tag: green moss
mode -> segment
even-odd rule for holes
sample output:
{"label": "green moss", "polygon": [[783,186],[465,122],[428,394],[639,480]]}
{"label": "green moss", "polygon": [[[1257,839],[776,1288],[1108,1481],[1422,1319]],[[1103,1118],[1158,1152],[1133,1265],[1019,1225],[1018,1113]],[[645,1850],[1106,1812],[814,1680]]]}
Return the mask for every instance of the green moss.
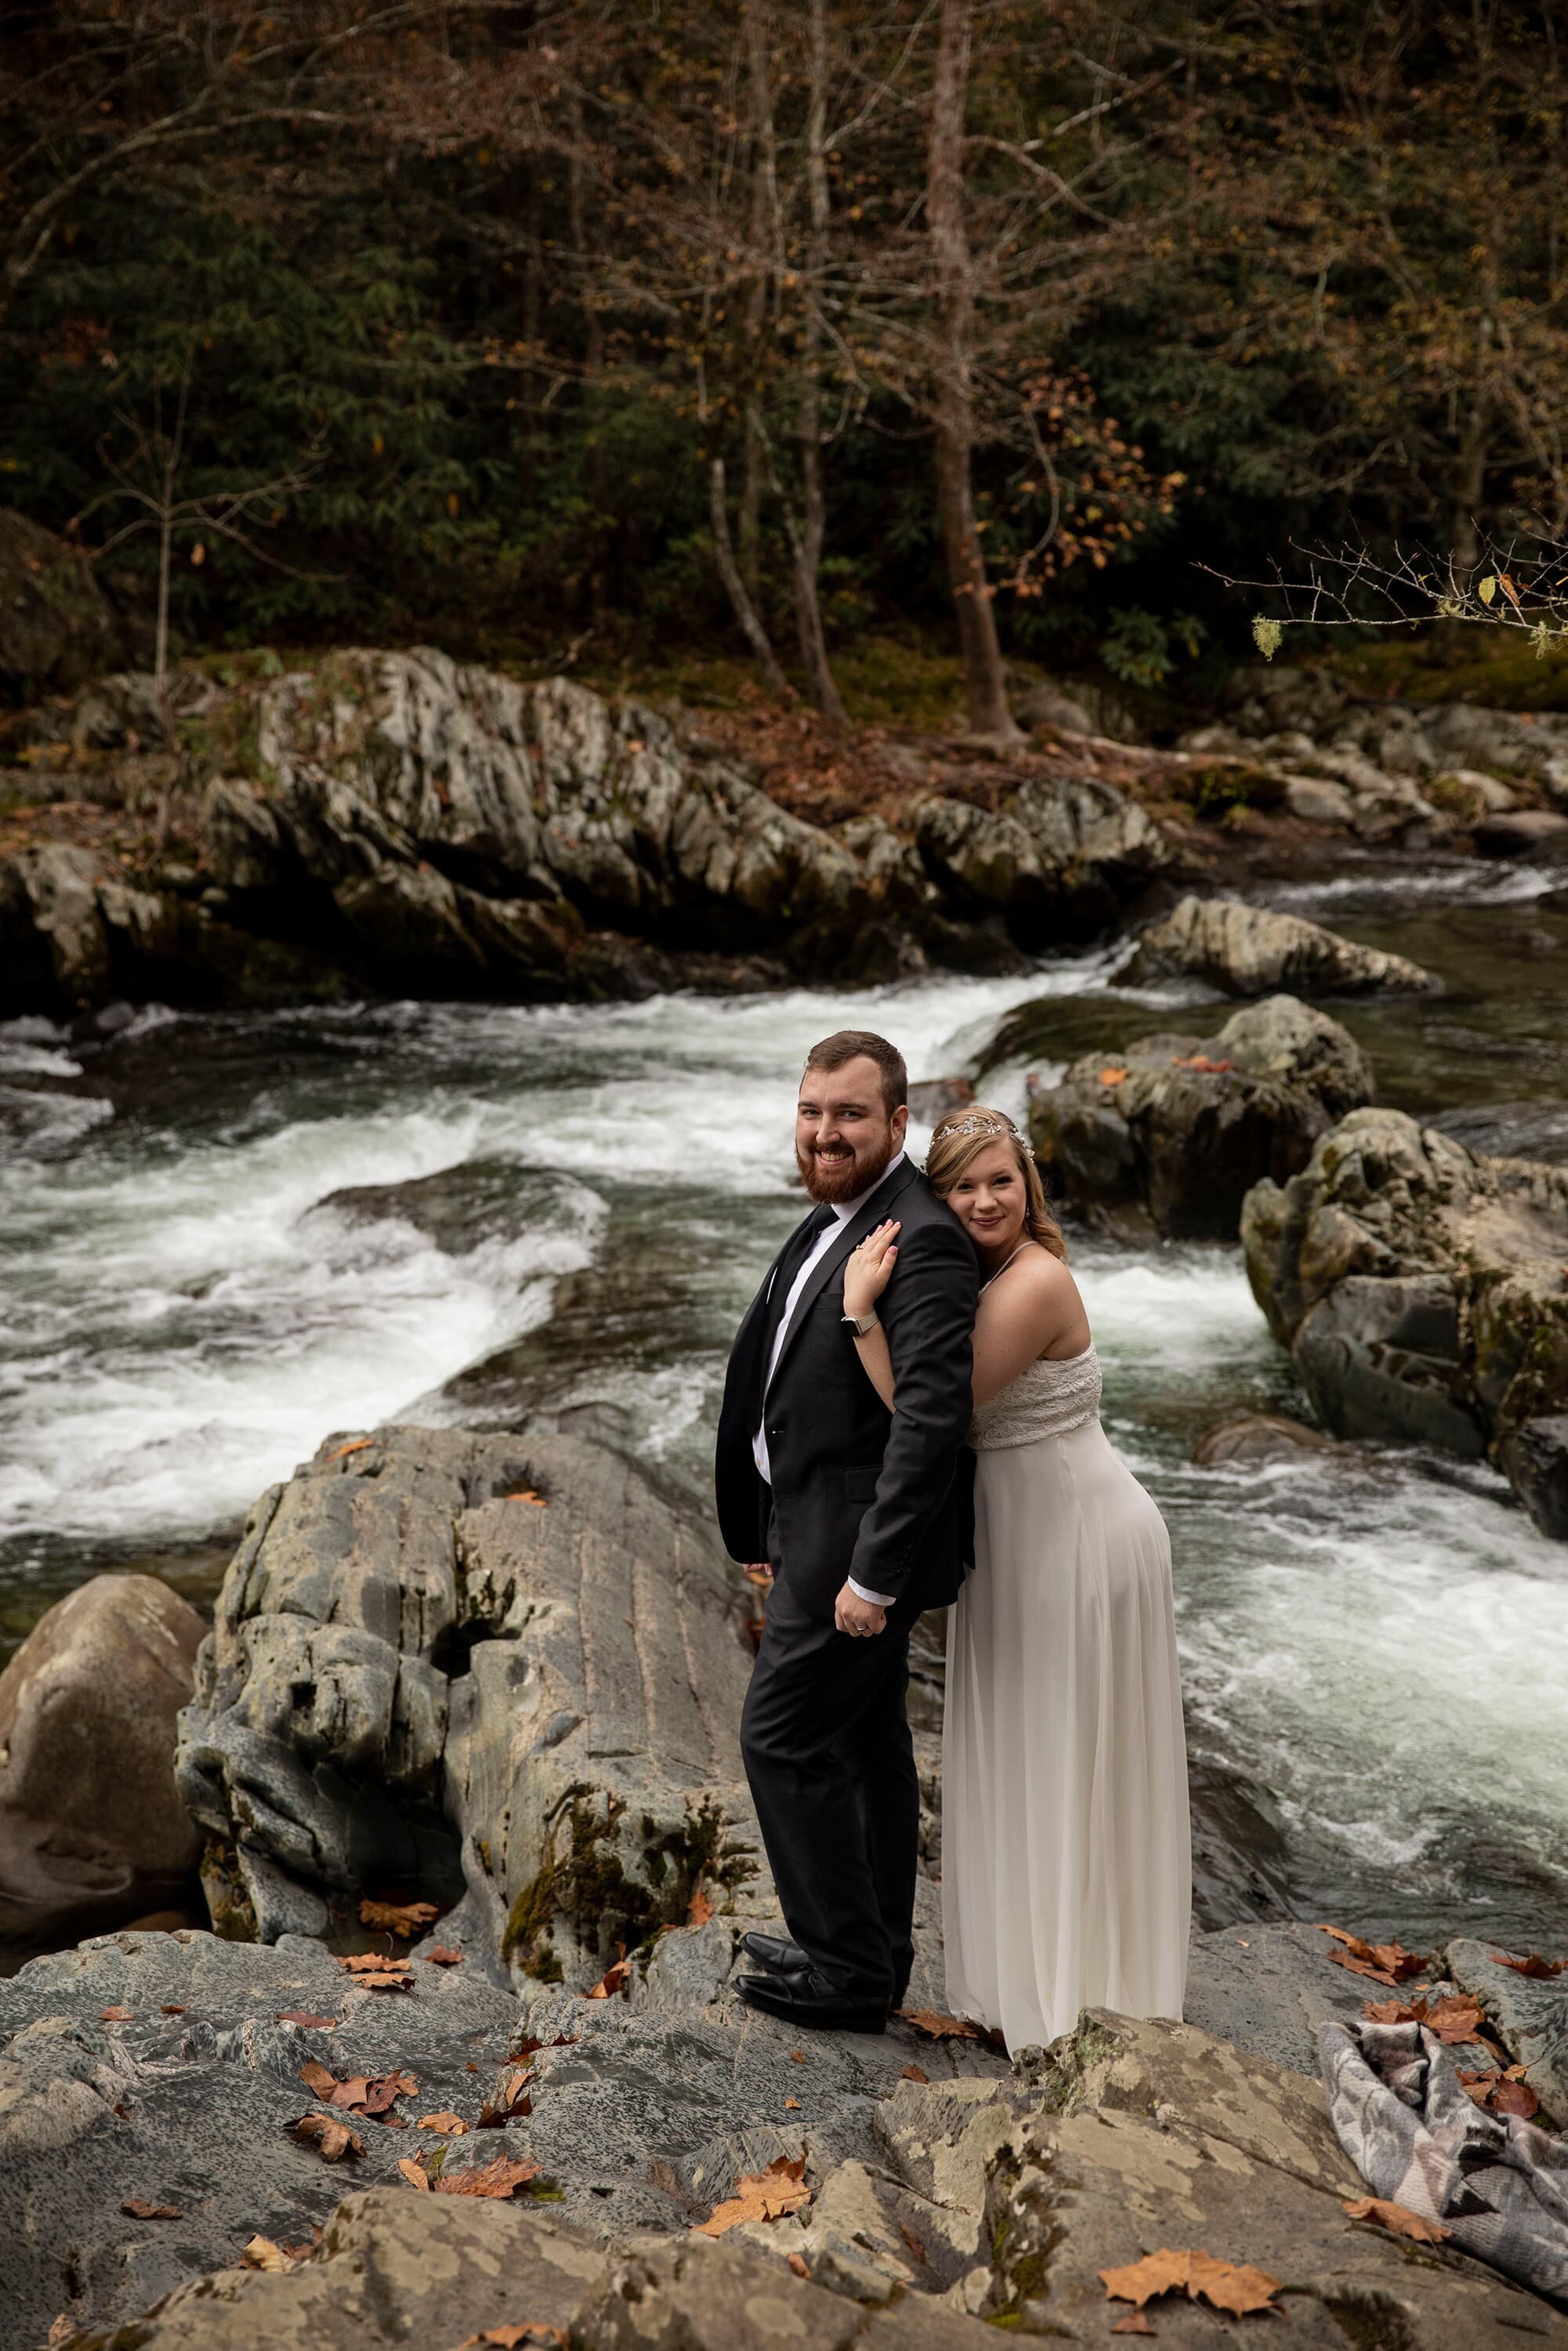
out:
{"label": "green moss", "polygon": [[214,1837],[207,1840],[199,1865],[200,1880],[214,1934],[221,1939],[254,1944],[259,1940],[258,1925],[251,1900],[238,1869],[235,1847],[228,1841]]}
{"label": "green moss", "polygon": [[[1568,644],[1560,640],[1539,657],[1524,632],[1490,625],[1447,623],[1416,630],[1381,632],[1375,642],[1344,643],[1327,648],[1323,666],[1362,693],[1429,702],[1468,701],[1479,705],[1526,711],[1568,709]],[[1312,632],[1304,629],[1287,632],[1288,658],[1300,658]]]}
{"label": "green moss", "polygon": [[1184,770],[1177,788],[1201,819],[1210,821],[1220,821],[1240,809],[1260,809],[1277,806],[1282,799],[1285,787],[1280,778],[1265,770],[1224,761]]}
{"label": "green moss", "polygon": [[555,1921],[567,1922],[580,1947],[608,1959],[620,1950],[648,1953],[664,1928],[686,1924],[694,1895],[703,1886],[730,1890],[757,1874],[749,1846],[727,1840],[727,1819],[720,1806],[704,1802],[679,1829],[659,1834],[651,1816],[642,1819],[642,1876],[628,1876],[619,1851],[625,1805],[577,1782],[560,1797],[548,1823],[544,1863],[512,1902],[503,1938],[502,1956],[538,1980],[561,1980],[560,1961],[550,1947]]}

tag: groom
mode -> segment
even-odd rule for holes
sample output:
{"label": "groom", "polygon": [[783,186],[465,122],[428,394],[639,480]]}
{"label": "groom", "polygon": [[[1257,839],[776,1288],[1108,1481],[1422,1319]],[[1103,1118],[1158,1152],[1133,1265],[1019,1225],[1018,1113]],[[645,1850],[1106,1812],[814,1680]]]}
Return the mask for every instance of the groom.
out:
{"label": "groom", "polygon": [[[978,1280],[977,1258],[962,1228],[904,1155],[907,1084],[904,1058],[880,1035],[846,1029],[812,1048],[800,1085],[794,1136],[798,1167],[815,1208],[784,1245],[743,1322],[731,1353],[718,1431],[716,1478],[720,1530],[732,1558],[769,1563],[775,1582],[740,1730],[743,1758],[790,1937],[747,1935],[743,1945],[762,1968],[739,1985],[748,2001],[796,2023],[880,2032],[906,1991],[911,1965],[920,1793],[904,1710],[909,1630],[921,1610],[953,1599],[971,1555],[973,1460],[962,1443],[971,1413],[972,1340]],[[887,1217],[900,1220],[896,1267],[878,1306],[895,1374],[896,1410],[889,1414],[862,1369],[843,1310],[843,1266],[853,1249]]]}

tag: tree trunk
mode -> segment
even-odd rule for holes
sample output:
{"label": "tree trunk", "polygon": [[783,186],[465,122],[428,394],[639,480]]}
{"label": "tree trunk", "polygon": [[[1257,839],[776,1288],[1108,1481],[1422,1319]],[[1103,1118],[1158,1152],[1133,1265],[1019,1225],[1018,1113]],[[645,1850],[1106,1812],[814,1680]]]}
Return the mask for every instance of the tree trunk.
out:
{"label": "tree trunk", "polygon": [[1480,557],[1479,517],[1483,507],[1491,419],[1490,380],[1493,322],[1489,308],[1478,325],[1476,362],[1477,379],[1469,413],[1465,424],[1454,475],[1453,564],[1461,576],[1474,568]]}
{"label": "tree trunk", "polygon": [[973,268],[964,214],[963,162],[972,0],[942,0],[933,94],[926,192],[927,222],[936,268],[939,327],[935,445],[938,516],[957,618],[967,679],[971,727],[980,733],[1017,738],[1020,735],[1009,711],[990,590],[973,506],[972,474],[974,431],[971,369],[975,304]]}
{"label": "tree trunk", "polygon": [[797,632],[810,700],[830,719],[843,724],[847,716],[829,660],[821,612],[819,578],[826,527],[821,444],[821,287],[826,256],[830,202],[825,152],[827,56],[826,0],[810,0],[810,99],[806,129],[807,169],[810,229],[806,277],[807,303],[803,334],[798,427],[803,515],[800,534],[791,533]]}
{"label": "tree trunk", "polygon": [[726,469],[723,455],[714,454],[708,460],[710,519],[718,569],[737,620],[771,689],[781,698],[792,699],[792,691],[783,673],[737,563],[729,528]]}

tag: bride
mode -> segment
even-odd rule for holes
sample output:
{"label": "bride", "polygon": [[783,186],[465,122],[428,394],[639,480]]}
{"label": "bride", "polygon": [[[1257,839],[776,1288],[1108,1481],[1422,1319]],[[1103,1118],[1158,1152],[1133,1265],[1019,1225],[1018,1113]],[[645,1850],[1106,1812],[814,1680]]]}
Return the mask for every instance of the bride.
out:
{"label": "bride", "polygon": [[[1102,1380],[1082,1303],[1027,1143],[1003,1114],[978,1107],[938,1123],[926,1160],[926,1177],[974,1240],[986,1274],[974,1333],[975,1565],[949,1617],[943,1752],[943,1917],[948,2002],[954,2011],[1002,2032],[1011,2052],[1071,2030],[1082,2006],[1102,2006],[1134,2016],[1181,2017],[1191,1900],[1186,1762],[1167,1533],[1158,1510],[1106,1439],[1097,1416]],[[843,1288],[846,1315],[870,1316],[896,1260],[898,1224],[883,1223],[849,1259]],[[876,1322],[855,1344],[883,1402],[897,1408],[886,1339]]]}

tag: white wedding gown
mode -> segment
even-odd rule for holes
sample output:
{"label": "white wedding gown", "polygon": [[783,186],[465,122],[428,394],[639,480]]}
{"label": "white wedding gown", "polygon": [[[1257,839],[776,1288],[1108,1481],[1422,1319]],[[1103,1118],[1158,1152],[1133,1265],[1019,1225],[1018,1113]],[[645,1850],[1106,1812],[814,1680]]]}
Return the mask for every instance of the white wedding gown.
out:
{"label": "white wedding gown", "polygon": [[1157,1509],[1108,1441],[1098,1419],[1101,1374],[1092,1347],[1070,1361],[1040,1360],[976,1415],[976,1565],[950,1614],[943,1753],[942,1897],[948,2008],[1003,2033],[1009,2051],[1048,2043],[1073,2027],[1082,2007],[1103,2006],[1134,2016],[1182,2016],[1192,1892],[1186,1771],[1167,1531]]}

